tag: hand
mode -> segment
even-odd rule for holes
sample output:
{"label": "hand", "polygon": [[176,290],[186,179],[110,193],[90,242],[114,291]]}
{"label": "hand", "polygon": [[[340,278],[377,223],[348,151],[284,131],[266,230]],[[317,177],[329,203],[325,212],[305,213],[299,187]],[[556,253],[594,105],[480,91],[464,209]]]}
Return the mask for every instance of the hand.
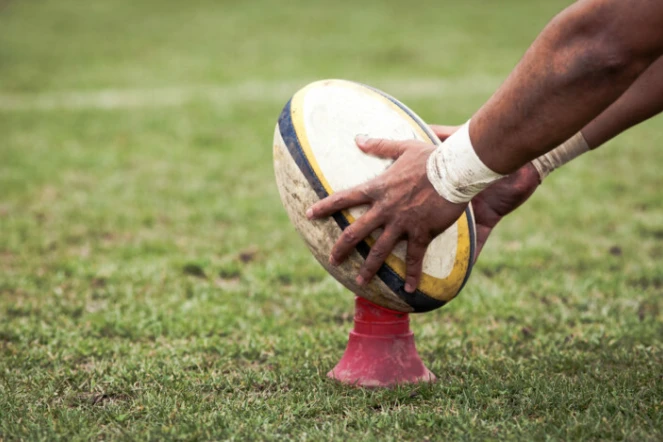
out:
{"label": "hand", "polygon": [[[540,183],[539,174],[530,162],[515,172],[491,185],[473,198],[472,203],[477,231],[477,252],[474,258],[478,257],[492,230],[501,219],[524,203],[534,192]],[[444,140],[459,128],[455,126],[443,126],[431,125],[431,128],[440,140]]]}
{"label": "hand", "polygon": [[492,230],[501,219],[524,203],[534,192],[540,183],[538,172],[530,162],[515,172],[494,183],[472,199],[472,205],[475,217],[477,236],[477,258]]}
{"label": "hand", "polygon": [[345,229],[331,251],[330,264],[337,265],[345,260],[358,243],[380,228],[385,229],[373,246],[356,279],[358,286],[369,282],[399,241],[405,238],[407,242],[405,290],[410,293],[414,292],[420,281],[424,255],[430,242],[454,223],[464,211],[467,205],[448,202],[437,193],[427,178],[426,166],[429,156],[436,149],[435,145],[415,140],[397,141],[357,137],[357,146],[366,153],[396,160],[382,175],[356,187],[335,193],[312,206],[307,212],[307,218],[312,219],[326,217],[345,209],[360,205],[370,205],[370,210]]}

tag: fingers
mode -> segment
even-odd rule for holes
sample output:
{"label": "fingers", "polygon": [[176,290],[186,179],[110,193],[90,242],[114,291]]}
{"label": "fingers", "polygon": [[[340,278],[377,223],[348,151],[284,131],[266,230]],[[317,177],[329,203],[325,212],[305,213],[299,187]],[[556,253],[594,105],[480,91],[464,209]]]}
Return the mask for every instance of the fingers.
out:
{"label": "fingers", "polygon": [[415,239],[409,239],[407,244],[406,267],[406,276],[405,291],[412,294],[418,286],[421,278],[424,257],[428,246],[429,241],[413,238]]}
{"label": "fingers", "polygon": [[358,135],[355,140],[359,148],[366,153],[380,157],[396,159],[402,155],[407,148],[407,141],[399,140],[400,141],[374,138],[369,138],[364,135]]}
{"label": "fingers", "polygon": [[476,249],[474,262],[476,262],[493,228],[484,225],[476,224]]}
{"label": "fingers", "polygon": [[437,137],[442,141],[443,141],[459,129],[460,126],[454,126],[434,125],[430,125],[430,127]]}
{"label": "fingers", "polygon": [[380,236],[372,247],[370,252],[356,279],[357,284],[362,286],[368,283],[376,273],[394,248],[401,236],[400,232],[392,228],[387,228]]}
{"label": "fingers", "polygon": [[327,217],[335,213],[348,208],[369,203],[371,200],[367,193],[368,183],[361,186],[334,193],[326,198],[316,203],[306,211],[306,217],[310,220]]}
{"label": "fingers", "polygon": [[354,249],[357,244],[371,234],[371,233],[382,225],[382,218],[377,210],[370,210],[345,229],[335,244],[331,252],[329,260],[330,264],[337,265],[343,262]]}

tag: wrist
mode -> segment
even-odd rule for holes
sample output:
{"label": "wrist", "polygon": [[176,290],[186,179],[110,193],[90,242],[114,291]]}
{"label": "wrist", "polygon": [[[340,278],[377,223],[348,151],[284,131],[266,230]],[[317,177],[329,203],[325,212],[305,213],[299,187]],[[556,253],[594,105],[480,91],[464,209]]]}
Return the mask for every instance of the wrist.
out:
{"label": "wrist", "polygon": [[540,182],[556,169],[560,167],[581,155],[589,151],[589,146],[582,133],[583,132],[579,132],[559,146],[535,159],[531,162],[538,172]]}
{"label": "wrist", "polygon": [[430,182],[440,196],[452,203],[464,203],[469,201],[477,194],[490,185],[504,176],[488,168],[476,154],[469,135],[469,120],[448,138],[429,156],[427,164],[427,175]]}

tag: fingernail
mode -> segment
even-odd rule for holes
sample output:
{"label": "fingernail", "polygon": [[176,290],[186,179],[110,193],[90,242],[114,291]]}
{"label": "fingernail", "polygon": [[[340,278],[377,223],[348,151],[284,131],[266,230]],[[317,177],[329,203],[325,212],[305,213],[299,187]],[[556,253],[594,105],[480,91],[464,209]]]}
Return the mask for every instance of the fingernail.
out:
{"label": "fingernail", "polygon": [[306,215],[307,219],[311,220],[312,218],[313,220],[313,210],[314,209],[310,208],[308,210],[307,208]]}
{"label": "fingernail", "polygon": [[415,289],[414,285],[410,282],[408,280],[405,285],[405,291],[409,293],[413,293],[415,290]]}
{"label": "fingernail", "polygon": [[368,137],[367,135],[363,134],[357,134],[355,138],[355,142],[358,144],[363,144],[367,142],[369,138]]}
{"label": "fingernail", "polygon": [[333,256],[330,256],[329,259],[329,263],[333,266],[338,266],[338,262],[336,260]]}
{"label": "fingernail", "polygon": [[364,278],[360,275],[356,277],[356,282],[359,286],[363,286],[365,283],[365,282]]}

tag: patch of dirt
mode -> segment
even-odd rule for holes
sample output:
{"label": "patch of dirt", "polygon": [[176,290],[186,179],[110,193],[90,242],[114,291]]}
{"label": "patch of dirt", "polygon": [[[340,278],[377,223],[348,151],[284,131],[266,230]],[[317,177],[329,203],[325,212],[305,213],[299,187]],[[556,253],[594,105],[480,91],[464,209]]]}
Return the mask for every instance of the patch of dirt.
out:
{"label": "patch of dirt", "polygon": [[637,312],[639,321],[644,321],[648,317],[653,318],[651,319],[656,319],[660,312],[659,306],[657,304],[645,301],[640,304]]}
{"label": "patch of dirt", "polygon": [[207,278],[205,273],[203,269],[200,265],[191,263],[187,263],[189,264],[184,265],[182,269],[183,273],[187,275],[205,279]]}
{"label": "patch of dirt", "polygon": [[526,338],[530,338],[534,337],[534,333],[532,329],[528,327],[523,327],[521,330],[522,335]]}
{"label": "patch of dirt", "polygon": [[643,277],[645,276],[639,278],[635,278],[628,281],[629,286],[641,289],[647,289],[651,288],[655,289],[659,289],[663,288],[663,277],[656,276],[652,277]]}
{"label": "patch of dirt", "polygon": [[239,278],[241,274],[239,270],[235,269],[221,269],[218,274],[220,278],[225,279],[234,279]]}
{"label": "patch of dirt", "polygon": [[91,287],[96,288],[101,288],[105,287],[107,283],[107,279],[103,277],[94,277],[91,281]]}
{"label": "patch of dirt", "polygon": [[252,246],[242,251],[241,251],[238,257],[241,262],[246,264],[255,260],[257,256],[259,251],[257,247],[253,246]]}

